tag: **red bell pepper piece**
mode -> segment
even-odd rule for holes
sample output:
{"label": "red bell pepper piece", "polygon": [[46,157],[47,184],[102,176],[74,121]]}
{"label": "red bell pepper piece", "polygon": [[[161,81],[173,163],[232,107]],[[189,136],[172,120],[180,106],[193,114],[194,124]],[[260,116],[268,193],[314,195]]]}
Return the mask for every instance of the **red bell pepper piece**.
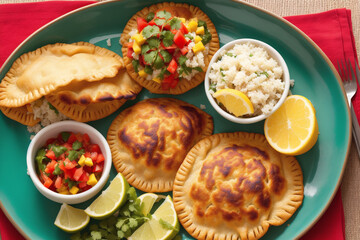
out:
{"label": "red bell pepper piece", "polygon": [[187,54],[189,50],[187,46],[184,46],[184,47],[180,49],[180,51],[182,55],[186,55]]}
{"label": "red bell pepper piece", "polygon": [[190,33],[189,32],[186,26],[181,22],[181,26],[179,30],[184,34]]}
{"label": "red bell pepper piece", "polygon": [[90,146],[89,144],[88,151],[91,152],[95,152],[100,153],[101,152],[100,148],[98,144],[91,144]]}
{"label": "red bell pepper piece", "polygon": [[83,167],[79,167],[81,168],[77,168],[75,171],[73,176],[74,180],[79,181],[79,180],[81,176],[84,172]]}
{"label": "red bell pepper piece", "polygon": [[148,24],[146,20],[144,18],[138,17],[137,20],[137,26],[139,34],[146,26],[148,26]]}
{"label": "red bell pepper piece", "polygon": [[67,142],[70,144],[73,144],[77,139],[75,134],[73,133],[71,133],[69,137]]}
{"label": "red bell pepper piece", "polygon": [[57,177],[54,184],[55,188],[57,189],[61,188],[63,184],[62,183],[62,177],[58,176]]}
{"label": "red bell pepper piece", "polygon": [[46,152],[45,156],[52,160],[56,160],[56,156],[54,152],[50,149]]}
{"label": "red bell pepper piece", "polygon": [[101,153],[99,153],[97,159],[97,161],[95,162],[99,163],[103,162],[105,159],[103,154]]}
{"label": "red bell pepper piece", "polygon": [[41,173],[41,177],[43,181],[43,185],[47,188],[50,188],[51,184],[52,186],[53,181],[47,176],[42,172]]}
{"label": "red bell pepper piece", "polygon": [[180,49],[182,48],[186,45],[187,41],[184,36],[182,32],[181,31],[177,31],[177,32],[174,37],[174,42]]}
{"label": "red bell pepper piece", "polygon": [[91,152],[90,157],[91,158],[93,162],[97,162],[98,154],[98,152]]}
{"label": "red bell pepper piece", "polygon": [[167,68],[168,71],[173,74],[176,72],[178,64],[177,66],[177,63],[174,58],[170,61],[170,62]]}

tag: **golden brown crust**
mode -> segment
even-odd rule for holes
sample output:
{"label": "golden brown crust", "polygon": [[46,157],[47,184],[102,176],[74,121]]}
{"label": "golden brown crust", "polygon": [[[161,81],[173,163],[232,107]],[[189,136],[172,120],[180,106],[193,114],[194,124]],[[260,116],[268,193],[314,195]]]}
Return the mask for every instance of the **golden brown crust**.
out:
{"label": "golden brown crust", "polygon": [[303,197],[303,178],[300,166],[294,157],[282,155],[271,148],[262,134],[236,132],[234,133],[221,133],[206,138],[197,143],[188,153],[177,173],[174,184],[173,191],[174,205],[181,223],[190,234],[197,239],[258,239],[266,233],[270,225],[281,225],[290,218],[301,204]]}
{"label": "golden brown crust", "polygon": [[135,98],[142,88],[139,84],[134,81],[127,73],[126,69],[121,69],[115,77],[111,78],[106,78],[99,81],[94,82],[90,82],[84,81],[73,83],[59,89],[51,94],[49,95],[53,95],[65,104],[73,104],[86,105],[90,103],[105,102],[115,100],[127,99],[126,100]]}
{"label": "golden brown crust", "polygon": [[71,44],[59,43],[46,45],[32,52],[26,53],[19,57],[14,63],[0,84],[0,106],[11,107],[19,107],[36,100],[54,91],[60,87],[65,86],[72,82],[85,80],[90,82],[100,80],[106,77],[114,77],[117,73],[124,65],[121,57],[113,52],[86,42],[80,42]]}
{"label": "golden brown crust", "polygon": [[66,116],[74,120],[81,122],[86,122],[93,121],[104,118],[111,114],[121,107],[126,101],[126,99],[108,101],[106,102],[90,103],[86,105],[76,104],[67,104],[62,101],[57,95],[49,95],[45,96],[46,100],[56,108],[60,112]]}
{"label": "golden brown crust", "polygon": [[107,139],[112,153],[113,161],[115,168],[124,175],[129,183],[142,191],[151,192],[164,192],[171,191],[175,175],[177,170],[189,149],[198,141],[204,137],[212,134],[213,128],[213,124],[212,117],[191,104],[176,99],[166,98],[158,98],[156,99],[146,99],[122,111],[114,120],[108,130]]}
{"label": "golden brown crust", "polygon": [[12,108],[4,107],[0,107],[0,109],[3,113],[3,114],[9,118],[14,120],[24,125],[31,126],[33,126],[39,122],[40,122],[40,119],[35,118],[33,113],[28,112],[26,105],[21,107]]}
{"label": "golden brown crust", "polygon": [[[141,85],[153,93],[173,94],[174,95],[181,94],[199,85],[204,79],[207,67],[212,57],[220,47],[218,35],[215,26],[207,15],[197,7],[183,3],[164,2],[149,6],[136,13],[127,23],[121,35],[120,42],[122,45],[122,50],[125,66],[130,76]],[[149,12],[155,12],[159,10],[166,10],[179,17],[185,17],[186,19],[195,18],[205,21],[212,36],[212,38],[209,44],[209,51],[207,55],[204,59],[206,67],[202,70],[204,71],[198,73],[189,81],[185,79],[180,81],[175,88],[171,88],[168,90],[163,90],[160,84],[154,81],[148,80],[139,76],[135,71],[132,65],[132,59],[127,57],[127,43],[130,38],[129,34],[132,30],[137,28],[137,17],[145,18]]]}

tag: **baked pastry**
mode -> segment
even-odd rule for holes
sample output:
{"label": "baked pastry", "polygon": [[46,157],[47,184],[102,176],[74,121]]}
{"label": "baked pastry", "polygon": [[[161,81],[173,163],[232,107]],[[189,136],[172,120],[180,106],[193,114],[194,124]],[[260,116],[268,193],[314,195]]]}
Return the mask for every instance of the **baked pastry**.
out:
{"label": "baked pastry", "polygon": [[212,57],[219,48],[219,39],[214,25],[206,14],[197,7],[182,3],[165,2],[152,5],[143,9],[135,14],[127,23],[124,29],[120,39],[124,61],[129,74],[136,81],[152,93],[181,94],[199,85],[204,79],[206,70]]}
{"label": "baked pastry", "polygon": [[262,134],[239,132],[233,133],[220,133],[206,138],[197,143],[188,153],[177,173],[173,189],[173,201],[179,220],[189,234],[198,239],[258,239],[266,233],[270,225],[281,225],[290,218],[302,203],[303,197],[303,176],[300,166],[294,157],[281,154],[272,149]]}
{"label": "baked pastry", "polygon": [[33,126],[39,122],[40,122],[40,119],[36,118],[35,118],[33,113],[29,112],[27,106],[25,105],[26,106],[16,107],[17,108],[0,107],[0,109],[4,115],[11,119],[16,121],[24,125],[31,126]]}
{"label": "baked pastry", "polygon": [[121,57],[112,51],[84,42],[70,44],[60,43],[46,45],[32,52],[26,53],[19,57],[14,63],[0,84],[0,106],[9,107],[20,107],[26,104],[34,101],[56,90],[61,87],[77,81],[89,81],[87,82],[98,81],[107,77],[114,77],[123,66],[123,62]]}
{"label": "baked pastry", "polygon": [[112,153],[113,163],[117,171],[122,173],[130,184],[143,191],[150,192],[166,192],[172,190],[173,182],[177,171],[187,153],[195,143],[204,137],[212,134],[213,128],[213,122],[211,116],[194,106],[190,104],[180,100],[169,98],[156,98],[154,99],[147,99],[137,103],[121,112],[110,125],[107,135],[107,139]]}

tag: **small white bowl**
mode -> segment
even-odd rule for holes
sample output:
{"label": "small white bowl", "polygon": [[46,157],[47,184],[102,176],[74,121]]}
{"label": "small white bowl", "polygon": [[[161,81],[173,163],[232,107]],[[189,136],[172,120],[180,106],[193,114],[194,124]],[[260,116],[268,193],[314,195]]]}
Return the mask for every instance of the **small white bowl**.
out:
{"label": "small white bowl", "polygon": [[[290,77],[288,68],[283,58],[274,48],[267,44],[261,41],[253,39],[246,38],[242,39],[238,39],[230,42],[226,44],[217,51],[212,58],[210,62],[206,73],[204,82],[205,86],[205,92],[208,99],[215,110],[222,116],[226,119],[233,122],[243,124],[249,124],[258,122],[265,119],[277,110],[283,103],[288,95],[289,90],[290,86]],[[277,61],[283,70],[283,79],[285,83],[285,88],[283,92],[281,97],[270,113],[266,115],[262,114],[257,116],[247,118],[237,117],[227,112],[220,107],[209,91],[210,83],[209,74],[211,70],[211,65],[216,62],[221,52],[233,48],[235,44],[243,44],[248,42],[252,43],[257,46],[264,48],[269,54],[273,58]]]}
{"label": "small white bowl", "polygon": [[[42,194],[50,200],[60,203],[77,204],[88,200],[97,194],[103,187],[108,180],[112,164],[111,152],[108,144],[103,135],[90,125],[84,123],[73,121],[61,121],[48,126],[39,131],[32,140],[27,151],[27,164],[28,172],[35,186],[39,191]],[[72,195],[66,195],[55,192],[45,187],[41,182],[36,171],[35,157],[38,150],[45,145],[46,141],[50,138],[57,137],[59,133],[64,131],[68,131],[76,133],[86,133],[89,135],[91,143],[98,144],[105,158],[103,171],[102,175],[96,185],[86,191]]]}

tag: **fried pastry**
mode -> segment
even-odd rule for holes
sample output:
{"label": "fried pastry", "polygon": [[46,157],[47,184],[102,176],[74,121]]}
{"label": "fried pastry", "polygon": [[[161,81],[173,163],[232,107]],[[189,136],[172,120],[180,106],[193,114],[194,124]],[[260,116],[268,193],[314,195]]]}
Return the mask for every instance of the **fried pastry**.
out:
{"label": "fried pastry", "polygon": [[109,50],[84,42],[69,44],[59,43],[47,45],[32,52],[26,53],[19,57],[14,63],[0,84],[0,106],[9,107],[19,107],[36,100],[54,91],[60,87],[65,86],[73,82],[86,80],[87,82],[98,81],[106,77],[114,77],[123,66],[123,62],[120,56]]}
{"label": "fried pastry", "polygon": [[149,6],[136,13],[127,23],[124,29],[120,39],[124,61],[129,74],[136,81],[151,92],[155,93],[176,94],[181,94],[199,85],[204,79],[206,70],[212,57],[219,48],[219,39],[214,25],[208,16],[197,7],[182,3],[164,2]]}
{"label": "fried pastry", "polygon": [[188,153],[177,173],[174,184],[173,193],[174,205],[180,221],[186,230],[196,239],[239,239],[243,240],[252,239],[258,239],[266,233],[270,225],[281,225],[290,218],[301,204],[303,199],[303,175],[299,164],[294,157],[280,154],[270,147],[263,135],[255,133],[236,132],[234,133],[220,133],[206,138],[197,143]]}
{"label": "fried pastry", "polygon": [[51,99],[57,98],[59,102],[62,102],[69,105],[73,104],[86,105],[90,103],[105,102],[115,100],[127,99],[131,99],[135,98],[140,91],[141,91],[142,87],[130,77],[125,69],[121,69],[115,77],[102,79],[101,81],[89,82],[85,81],[77,82],[73,83],[59,89],[53,93],[49,94]]}
{"label": "fried pastry", "polygon": [[25,106],[18,107],[14,108],[9,107],[0,107],[0,109],[4,115],[11,119],[16,121],[24,125],[31,126],[33,126],[39,122],[40,122],[40,119],[34,117],[34,114],[28,111],[28,109],[25,104]]}
{"label": "fried pastry", "polygon": [[184,158],[193,145],[201,139],[212,134],[213,128],[213,121],[211,116],[194,106],[190,104],[180,100],[169,98],[156,98],[154,99],[146,99],[122,111],[114,120],[108,130],[107,139],[112,153],[113,163],[117,171],[122,173],[130,184],[143,191],[150,192],[164,192],[171,191],[176,173]]}

